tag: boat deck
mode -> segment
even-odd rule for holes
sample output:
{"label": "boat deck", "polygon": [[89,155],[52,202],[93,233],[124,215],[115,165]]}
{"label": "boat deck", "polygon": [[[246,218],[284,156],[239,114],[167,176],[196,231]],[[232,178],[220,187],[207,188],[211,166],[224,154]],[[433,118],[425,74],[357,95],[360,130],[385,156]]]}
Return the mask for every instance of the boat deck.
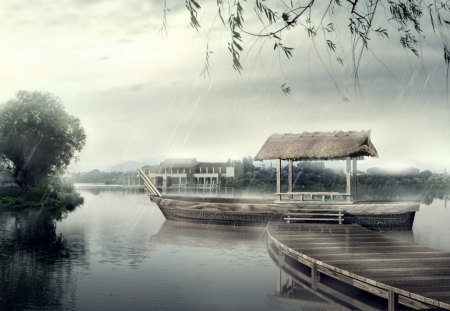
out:
{"label": "boat deck", "polygon": [[443,252],[397,240],[354,224],[348,225],[295,224],[277,223],[268,224],[269,246],[281,255],[288,256],[311,269],[311,279],[319,281],[321,273],[345,283],[383,298],[387,299],[389,310],[396,310],[398,304],[416,309],[437,308],[450,309],[450,253]]}

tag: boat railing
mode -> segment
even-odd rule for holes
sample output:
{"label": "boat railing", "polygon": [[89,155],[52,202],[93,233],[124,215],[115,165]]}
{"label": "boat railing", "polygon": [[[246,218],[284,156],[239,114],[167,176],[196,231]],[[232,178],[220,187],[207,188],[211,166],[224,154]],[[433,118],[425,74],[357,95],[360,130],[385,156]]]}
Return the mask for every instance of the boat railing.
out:
{"label": "boat railing", "polygon": [[337,222],[342,225],[344,221],[344,212],[340,209],[313,209],[307,208],[309,209],[295,210],[289,211],[284,218],[288,223],[297,222]]}
{"label": "boat railing", "polygon": [[281,201],[301,201],[299,202],[308,201],[332,202],[339,201],[352,202],[352,193],[332,192],[284,192],[282,193],[274,193],[279,199]]}

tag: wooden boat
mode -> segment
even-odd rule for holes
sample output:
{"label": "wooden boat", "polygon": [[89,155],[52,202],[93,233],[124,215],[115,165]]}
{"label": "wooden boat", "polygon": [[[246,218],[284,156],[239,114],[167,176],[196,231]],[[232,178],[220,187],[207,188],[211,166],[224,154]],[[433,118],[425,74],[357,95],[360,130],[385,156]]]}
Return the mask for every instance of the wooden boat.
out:
{"label": "wooden boat", "polygon": [[[150,194],[151,200],[157,204],[166,218],[170,220],[188,222],[231,225],[265,225],[268,221],[285,219],[299,221],[354,223],[376,230],[411,230],[415,214],[419,207],[419,203],[397,202],[352,202],[356,193],[357,161],[367,156],[373,157],[379,155],[370,139],[370,131],[351,132],[318,132],[310,133],[273,135],[269,137],[256,156],[254,160],[276,160],[276,193],[277,201],[218,198],[184,197],[163,197],[150,179],[142,170],[138,170],[141,178]],[[308,161],[309,160],[346,160],[346,189],[345,193],[325,192],[293,192],[293,161]],[[281,193],[281,160],[288,160],[288,192]],[[314,201],[313,197],[321,197],[321,201]],[[336,197],[344,200],[337,202]],[[310,200],[305,202],[305,196]],[[298,197],[297,202],[292,199]]]}
{"label": "wooden boat", "polygon": [[[342,212],[344,223],[356,223],[368,228],[378,230],[412,230],[415,212],[419,210],[419,204],[408,202],[374,202],[340,203],[298,202],[286,202],[274,203],[274,201],[254,199],[195,197],[169,197],[150,195],[151,201],[157,204],[166,219],[176,221],[196,223],[230,225],[265,226],[268,221],[277,221],[282,220],[291,215],[311,213],[315,218],[310,219],[315,221],[330,222],[332,218],[323,218],[327,215]],[[308,221],[306,218],[299,221]]]}

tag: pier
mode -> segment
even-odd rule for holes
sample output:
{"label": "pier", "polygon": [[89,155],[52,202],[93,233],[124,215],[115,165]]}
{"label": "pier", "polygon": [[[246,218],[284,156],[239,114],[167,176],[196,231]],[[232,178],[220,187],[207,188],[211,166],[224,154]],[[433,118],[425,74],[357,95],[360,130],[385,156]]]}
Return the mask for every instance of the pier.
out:
{"label": "pier", "polygon": [[276,257],[287,257],[301,265],[306,269],[305,277],[309,280],[313,288],[320,288],[320,278],[330,278],[352,287],[382,298],[386,299],[386,310],[397,310],[402,306],[414,309],[421,309],[440,308],[450,310],[450,253],[435,250],[394,239],[354,224],[347,225],[331,224],[314,224],[277,222],[268,224],[268,250]]}

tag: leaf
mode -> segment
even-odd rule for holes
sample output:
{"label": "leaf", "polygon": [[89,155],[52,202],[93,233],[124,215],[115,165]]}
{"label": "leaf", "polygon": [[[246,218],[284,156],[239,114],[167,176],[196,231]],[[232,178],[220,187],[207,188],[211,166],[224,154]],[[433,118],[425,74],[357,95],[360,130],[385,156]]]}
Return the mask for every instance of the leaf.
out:
{"label": "leaf", "polygon": [[190,14],[190,24],[197,32],[200,27],[200,25],[197,19],[197,17],[198,11],[201,7],[196,0],[186,0],[186,7],[188,10]]}
{"label": "leaf", "polygon": [[448,47],[446,46],[448,45],[444,45],[444,60],[447,66],[449,66],[450,64],[450,51]]}
{"label": "leaf", "polygon": [[270,34],[273,35],[271,36],[277,39],[280,40],[282,39],[274,33]]}
{"label": "leaf", "polygon": [[327,39],[326,42],[327,45],[330,50],[335,51],[336,47],[336,44],[332,42],[333,41]]}
{"label": "leaf", "polygon": [[374,30],[376,31],[374,32],[377,32],[380,36],[384,37],[383,36],[387,38],[389,38],[389,36],[387,30],[387,29],[382,28],[378,28]]}
{"label": "leaf", "polygon": [[333,23],[329,23],[326,27],[325,30],[328,32],[332,32],[336,29],[335,28]]}
{"label": "leaf", "polygon": [[284,94],[286,95],[290,94],[291,90],[291,88],[285,83],[284,82],[281,86],[281,88]]}
{"label": "leaf", "polygon": [[261,2],[264,0],[256,0],[255,4],[257,9],[260,13],[265,15],[270,24],[275,23],[277,17],[275,12],[267,6]]}
{"label": "leaf", "polygon": [[311,27],[306,27],[307,31],[309,37],[314,37],[316,35],[316,31],[314,27],[315,26],[309,26]]}

